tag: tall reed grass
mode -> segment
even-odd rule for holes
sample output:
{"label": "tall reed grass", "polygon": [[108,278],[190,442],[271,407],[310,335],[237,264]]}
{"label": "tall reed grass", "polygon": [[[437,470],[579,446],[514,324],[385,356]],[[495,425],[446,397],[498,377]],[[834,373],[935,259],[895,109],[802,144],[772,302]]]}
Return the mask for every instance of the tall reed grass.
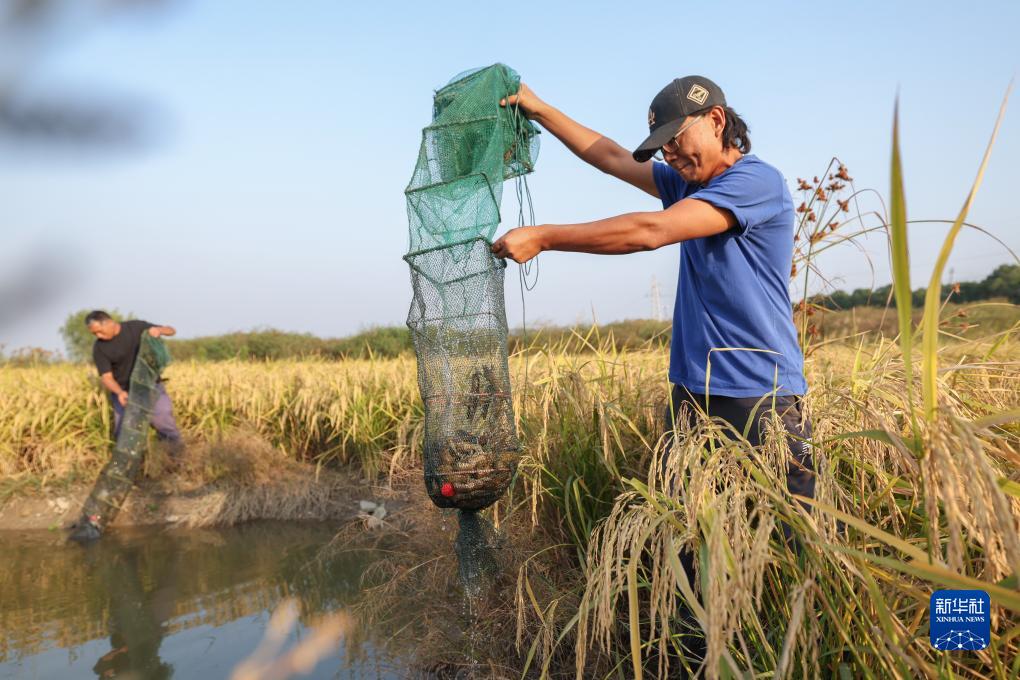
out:
{"label": "tall reed grass", "polygon": [[[211,440],[238,429],[255,434],[297,460],[320,464],[356,462],[369,475],[377,475],[384,460],[412,442],[411,432],[422,410],[416,394],[413,359],[400,358],[391,360],[313,361],[189,363],[174,364],[165,372],[178,423],[189,441]],[[90,369],[81,366],[59,365],[47,367],[0,367],[0,420],[6,434],[0,441],[0,476],[32,475],[45,479],[90,479],[109,453],[110,409]]]}

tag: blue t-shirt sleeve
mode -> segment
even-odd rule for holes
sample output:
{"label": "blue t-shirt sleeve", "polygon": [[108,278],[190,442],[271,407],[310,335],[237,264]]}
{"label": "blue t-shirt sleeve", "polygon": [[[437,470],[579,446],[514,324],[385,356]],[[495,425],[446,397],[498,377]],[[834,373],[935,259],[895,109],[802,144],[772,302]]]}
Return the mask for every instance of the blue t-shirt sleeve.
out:
{"label": "blue t-shirt sleeve", "polygon": [[683,198],[686,184],[676,171],[664,163],[656,161],[652,161],[653,178],[659,193],[664,209],[668,208]]}
{"label": "blue t-shirt sleeve", "polygon": [[704,201],[720,209],[728,210],[734,217],[740,234],[745,234],[756,226],[769,221],[783,209],[784,184],[782,176],[772,168],[762,163],[754,163],[746,160],[737,164],[703,188],[699,189],[687,197]]}

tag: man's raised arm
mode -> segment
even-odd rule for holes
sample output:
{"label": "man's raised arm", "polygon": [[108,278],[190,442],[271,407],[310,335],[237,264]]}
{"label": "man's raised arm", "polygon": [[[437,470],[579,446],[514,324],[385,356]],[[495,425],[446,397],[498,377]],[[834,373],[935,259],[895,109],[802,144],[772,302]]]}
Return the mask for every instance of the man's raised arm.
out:
{"label": "man's raised arm", "polygon": [[526,84],[521,83],[518,93],[501,101],[501,105],[518,106],[530,120],[535,121],[556,137],[576,155],[599,170],[626,182],[657,198],[659,194],[653,178],[651,163],[637,163],[630,152],[611,139],[582,125],[542,100],[526,85]]}

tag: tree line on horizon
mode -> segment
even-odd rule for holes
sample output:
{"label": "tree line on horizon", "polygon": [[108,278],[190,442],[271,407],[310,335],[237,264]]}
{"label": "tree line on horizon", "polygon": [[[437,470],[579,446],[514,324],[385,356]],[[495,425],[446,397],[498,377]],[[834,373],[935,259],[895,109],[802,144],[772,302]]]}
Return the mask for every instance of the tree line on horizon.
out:
{"label": "tree line on horizon", "polygon": [[[171,339],[167,341],[175,360],[219,361],[231,359],[274,360],[308,357],[336,360],[376,357],[390,358],[413,352],[412,337],[405,326],[370,328],[351,336],[339,338],[322,338],[311,334],[264,329],[187,339]],[[565,346],[581,350],[610,335],[619,349],[631,349],[669,341],[669,321],[630,320],[606,324],[569,327],[546,327],[525,332],[519,329],[510,331],[509,343],[511,352],[530,345]],[[1020,306],[1020,265],[1001,265],[981,281],[966,281],[943,286],[943,297],[960,304],[993,299],[1005,299]],[[882,307],[893,304],[889,285],[873,289],[858,289],[813,296],[808,301],[816,307],[835,311],[861,307]],[[80,310],[69,315],[61,328],[68,360],[76,362],[91,361],[93,338],[84,325],[84,317],[90,310]],[[45,363],[62,359],[50,352],[28,348],[0,358],[15,363]],[[912,293],[913,307],[923,307],[925,289],[919,288]],[[133,317],[113,309],[108,311],[116,320]]]}
{"label": "tree line on horizon", "polygon": [[[952,302],[961,303],[976,302],[996,298],[1004,298],[1013,304],[1020,304],[1020,265],[1003,265],[998,267],[982,281],[965,281],[942,285],[942,299],[949,298]],[[832,310],[849,309],[855,307],[882,307],[895,304],[891,284],[876,288],[859,288],[850,292],[840,291],[812,296],[809,300],[812,305]],[[927,288],[918,288],[912,292],[912,307],[923,308]]]}

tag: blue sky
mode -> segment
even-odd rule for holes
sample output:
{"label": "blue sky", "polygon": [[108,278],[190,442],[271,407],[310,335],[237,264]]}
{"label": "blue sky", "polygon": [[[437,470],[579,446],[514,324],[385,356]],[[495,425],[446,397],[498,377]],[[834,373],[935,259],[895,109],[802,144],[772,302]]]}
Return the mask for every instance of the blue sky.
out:
{"label": "blue sky", "polygon": [[[29,91],[94,94],[137,102],[145,112],[153,140],[139,148],[100,153],[0,145],[0,216],[8,246],[0,256],[0,270],[12,277],[48,258],[64,272],[55,295],[0,331],[6,350],[25,345],[61,348],[57,330],[70,310],[110,306],[177,327],[184,338],[264,326],[337,337],[375,324],[402,324],[412,295],[405,263],[407,224],[403,196],[435,89],[462,70],[501,61],[510,65],[546,100],[629,148],[643,139],[648,101],[671,78],[695,72],[713,78],[750,125],[755,154],[778,167],[789,180],[821,173],[833,155],[845,161],[858,185],[887,194],[892,109],[899,91],[909,217],[954,218],[974,175],[1007,84],[1020,65],[1020,2],[704,3],[466,3],[221,2],[190,0],[162,9],[110,17],[60,41],[22,76]],[[678,259],[677,246],[624,258],[551,253],[541,255],[538,285],[525,299],[528,324],[648,317],[653,276],[671,303]],[[654,200],[584,165],[546,133],[531,185],[538,222],[575,222],[658,207]],[[1015,160],[1020,154],[1020,101],[1012,103],[971,217],[1020,252]],[[823,260],[824,270],[846,288],[888,283],[884,241],[876,237],[865,242],[875,269],[851,246]],[[1011,256],[987,237],[964,234],[950,263],[957,279],[980,278]],[[910,232],[915,287],[926,283],[945,228],[920,224]],[[510,325],[523,321],[515,265],[510,265],[507,296]],[[505,221],[517,216],[513,191],[504,192]]]}

